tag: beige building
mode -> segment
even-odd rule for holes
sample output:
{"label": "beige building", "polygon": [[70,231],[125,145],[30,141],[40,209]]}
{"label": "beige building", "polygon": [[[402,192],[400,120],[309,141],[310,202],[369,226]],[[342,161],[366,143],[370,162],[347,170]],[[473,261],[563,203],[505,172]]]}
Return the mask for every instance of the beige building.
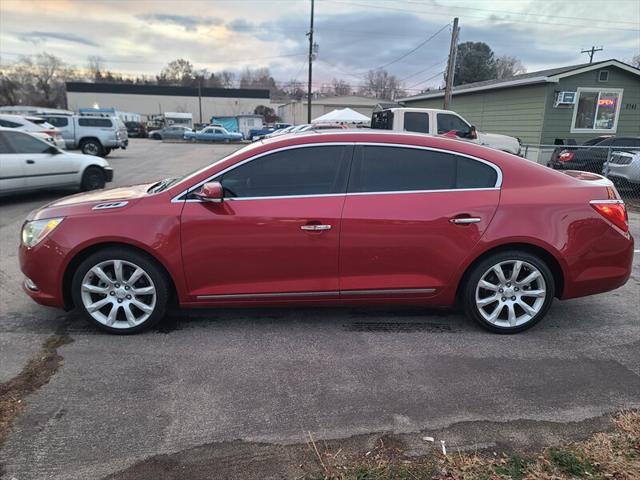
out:
{"label": "beige building", "polygon": [[[371,117],[374,107],[381,101],[378,99],[359,96],[335,96],[333,97],[323,97],[312,100],[312,113],[311,118],[313,119],[337,109],[345,108],[349,108],[369,117]],[[305,98],[303,101],[294,101],[280,105],[277,109],[277,113],[282,122],[294,124],[302,124],[307,123],[307,102]]]}
{"label": "beige building", "polygon": [[202,110],[202,122],[208,123],[212,116],[229,116],[253,114],[256,107],[260,105],[270,106],[269,91],[260,89],[240,89],[202,88],[199,100],[198,88],[156,85],[67,82],[66,87],[68,109],[77,111],[81,108],[112,108],[123,111],[135,112],[145,116],[155,115],[167,112],[192,113],[194,122],[200,122],[200,105]]}

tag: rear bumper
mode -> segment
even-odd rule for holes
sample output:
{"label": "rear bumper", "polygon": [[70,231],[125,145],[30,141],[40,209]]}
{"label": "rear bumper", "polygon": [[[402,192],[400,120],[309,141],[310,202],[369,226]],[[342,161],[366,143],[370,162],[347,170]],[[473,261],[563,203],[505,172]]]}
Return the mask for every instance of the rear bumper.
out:
{"label": "rear bumper", "polygon": [[114,177],[113,169],[110,167],[104,167],[103,170],[105,174],[105,181],[108,182],[112,182]]}

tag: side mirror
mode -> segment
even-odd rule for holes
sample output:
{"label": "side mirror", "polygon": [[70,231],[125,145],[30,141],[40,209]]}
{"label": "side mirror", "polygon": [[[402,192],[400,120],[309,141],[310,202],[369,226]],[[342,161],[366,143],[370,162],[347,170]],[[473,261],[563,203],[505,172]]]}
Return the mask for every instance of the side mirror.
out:
{"label": "side mirror", "polygon": [[224,197],[223,188],[220,182],[214,181],[204,184],[198,192],[195,192],[196,197],[201,200],[205,202],[219,203],[222,202]]}
{"label": "side mirror", "polygon": [[476,139],[478,138],[477,131],[475,126],[471,126],[467,136],[468,136],[469,139]]}
{"label": "side mirror", "polygon": [[45,152],[51,155],[56,155],[61,153],[59,149],[58,148],[54,146],[50,146]]}

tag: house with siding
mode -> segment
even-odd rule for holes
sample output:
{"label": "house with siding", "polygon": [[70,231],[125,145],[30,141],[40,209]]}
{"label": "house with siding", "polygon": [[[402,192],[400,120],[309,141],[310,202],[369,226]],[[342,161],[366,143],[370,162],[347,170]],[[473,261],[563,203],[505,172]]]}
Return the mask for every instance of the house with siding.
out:
{"label": "house with siding", "polygon": [[[640,136],[640,70],[617,60],[612,60],[562,67],[518,75],[510,78],[471,83],[454,87],[452,91],[452,99],[449,107],[472,123],[481,131],[504,134],[520,138],[524,144],[555,144],[572,139],[579,143],[600,135]],[[444,95],[444,90],[436,90],[398,100],[407,107],[442,108]]]}

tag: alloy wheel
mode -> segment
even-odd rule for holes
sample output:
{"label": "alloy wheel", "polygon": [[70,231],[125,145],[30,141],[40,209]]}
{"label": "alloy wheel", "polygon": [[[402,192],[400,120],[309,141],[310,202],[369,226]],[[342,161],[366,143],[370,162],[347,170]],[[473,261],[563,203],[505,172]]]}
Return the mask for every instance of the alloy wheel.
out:
{"label": "alloy wheel", "polygon": [[89,269],[82,280],[81,287],[81,297],[84,307],[93,319],[106,326],[116,329],[128,329],[136,327],[145,322],[152,314],[155,308],[157,296],[156,288],[149,274],[139,266],[129,261],[115,259],[101,262]]}
{"label": "alloy wheel", "polygon": [[482,276],[476,287],[475,298],[476,307],[481,316],[488,322],[498,327],[507,328],[519,327],[533,320],[543,308],[547,294],[547,289],[543,275],[539,269],[531,263],[521,260],[506,260],[498,263],[489,268]]}

